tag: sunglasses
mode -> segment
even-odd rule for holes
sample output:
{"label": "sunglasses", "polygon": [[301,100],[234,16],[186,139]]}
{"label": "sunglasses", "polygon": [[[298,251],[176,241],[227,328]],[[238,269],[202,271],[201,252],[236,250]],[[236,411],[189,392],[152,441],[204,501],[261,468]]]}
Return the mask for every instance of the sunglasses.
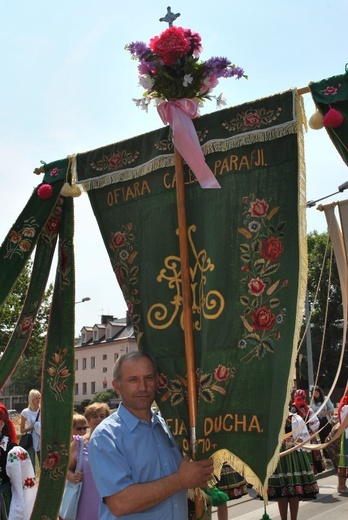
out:
{"label": "sunglasses", "polygon": [[83,427],[78,427],[74,428],[78,431],[85,430],[89,427],[85,426]]}

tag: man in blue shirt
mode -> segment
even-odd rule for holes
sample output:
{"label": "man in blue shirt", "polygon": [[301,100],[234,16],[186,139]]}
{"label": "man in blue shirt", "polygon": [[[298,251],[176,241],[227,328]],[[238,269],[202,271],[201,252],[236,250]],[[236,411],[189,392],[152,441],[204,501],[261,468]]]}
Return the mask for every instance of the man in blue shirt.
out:
{"label": "man in blue shirt", "polygon": [[113,388],[121,395],[122,401],[117,411],[104,420],[94,431],[91,437],[89,447],[89,462],[95,482],[102,500],[99,517],[100,520],[122,519],[127,520],[183,520],[188,518],[187,503],[187,488],[206,487],[213,474],[213,465],[210,459],[191,462],[188,457],[183,457],[165,421],[151,410],[151,405],[154,401],[157,382],[157,371],[155,362],[151,355],[139,351],[126,354],[118,359],[114,367],[113,378]]}

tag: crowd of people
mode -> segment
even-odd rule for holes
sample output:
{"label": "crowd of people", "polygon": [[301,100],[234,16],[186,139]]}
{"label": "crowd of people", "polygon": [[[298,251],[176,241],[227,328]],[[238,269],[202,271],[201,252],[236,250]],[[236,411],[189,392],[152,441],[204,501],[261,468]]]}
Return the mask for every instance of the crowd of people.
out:
{"label": "crowd of people", "polygon": [[[211,484],[214,470],[211,458],[193,462],[182,454],[163,417],[152,409],[157,385],[157,364],[151,355],[137,351],[121,356],[114,365],[112,386],[122,399],[117,410],[111,414],[107,404],[98,402],[89,404],[83,414],[73,413],[69,465],[66,477],[70,483],[82,483],[75,520],[111,520],[119,518],[150,520],[162,518],[180,520],[191,518],[187,489],[206,488]],[[316,475],[325,470],[325,457],[332,457],[333,433],[331,424],[335,409],[320,387],[315,386],[309,399],[304,389],[294,390],[284,428],[284,435],[277,466],[269,479],[267,493],[269,501],[277,501],[281,520],[297,520],[300,500],[315,500],[319,490]],[[18,445],[17,433],[5,406],[0,402],[0,520],[29,520],[36,493],[35,465],[40,462],[40,392],[34,389],[29,392],[28,407],[21,412],[19,433],[32,435],[32,445],[26,450]],[[217,520],[228,520],[228,500],[235,500],[247,494],[247,481],[230,466],[225,463],[216,487],[225,497],[217,507]],[[337,492],[348,497],[348,426],[336,442],[335,463],[338,479]],[[348,417],[348,386],[337,408],[338,428]],[[31,486],[20,486],[21,479],[32,482]],[[81,457],[81,471],[77,466]]]}

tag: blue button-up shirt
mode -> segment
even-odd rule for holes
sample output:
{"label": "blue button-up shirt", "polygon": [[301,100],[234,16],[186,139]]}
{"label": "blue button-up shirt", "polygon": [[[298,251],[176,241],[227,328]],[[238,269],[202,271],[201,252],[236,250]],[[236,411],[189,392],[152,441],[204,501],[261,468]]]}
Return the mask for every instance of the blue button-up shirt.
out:
{"label": "blue button-up shirt", "polygon": [[[102,498],[118,493],[130,485],[140,483],[150,482],[167,476],[177,471],[182,455],[169,429],[164,420],[153,413],[151,424],[136,417],[121,404],[118,410],[100,423],[91,436],[88,453],[89,462],[99,494]],[[128,520],[182,520],[188,518],[187,505],[187,491],[183,490],[145,511],[119,517],[115,517],[102,501],[100,509],[99,520],[107,520],[121,519]]]}

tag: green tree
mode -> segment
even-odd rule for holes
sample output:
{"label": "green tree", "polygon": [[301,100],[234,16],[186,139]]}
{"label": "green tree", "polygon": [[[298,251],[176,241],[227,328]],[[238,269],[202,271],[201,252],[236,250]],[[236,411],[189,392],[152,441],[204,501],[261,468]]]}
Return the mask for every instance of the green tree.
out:
{"label": "green tree", "polygon": [[[311,337],[314,378],[319,386],[326,388],[331,387],[338,368],[342,342],[342,298],[336,262],[333,253],[331,263],[331,243],[328,239],[328,234],[314,231],[307,236],[308,246],[308,300],[310,311],[310,331]],[[304,338],[299,353],[297,366],[298,386],[304,387],[308,386],[308,370],[306,340]],[[346,359],[341,370],[337,386],[344,386],[347,379],[348,368]],[[301,340],[304,333],[305,322],[302,331]]]}
{"label": "green tree", "polygon": [[[44,347],[48,322],[49,312],[53,288],[51,283],[45,292],[32,333],[30,341],[17,366],[15,371],[10,378],[8,390],[13,394],[27,395],[31,388],[35,388],[40,389]],[[18,320],[26,295],[31,274],[32,264],[29,262],[25,267],[22,272],[4,303],[0,308],[0,352],[4,351]]]}

